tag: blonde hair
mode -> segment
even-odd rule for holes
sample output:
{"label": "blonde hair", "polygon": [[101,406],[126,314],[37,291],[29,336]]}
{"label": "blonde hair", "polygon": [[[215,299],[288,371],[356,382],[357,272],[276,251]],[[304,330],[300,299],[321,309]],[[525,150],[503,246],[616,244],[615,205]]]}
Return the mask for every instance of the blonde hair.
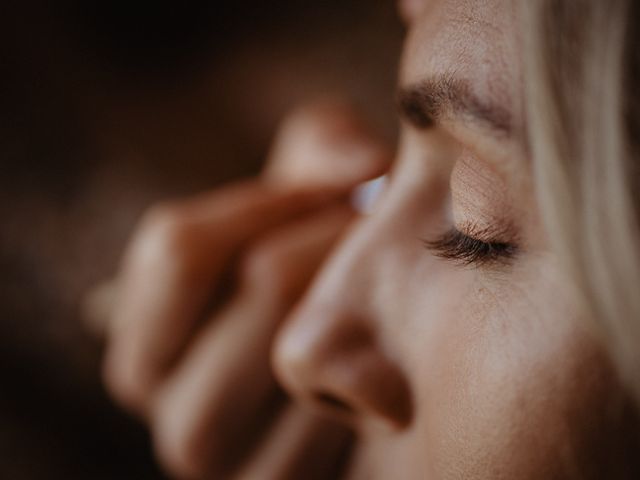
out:
{"label": "blonde hair", "polygon": [[640,267],[638,130],[640,124],[638,36],[636,26],[637,10],[634,0],[522,0],[525,57],[524,74],[528,130],[539,203],[552,244],[581,293],[594,331],[602,339],[622,380],[640,405]]}

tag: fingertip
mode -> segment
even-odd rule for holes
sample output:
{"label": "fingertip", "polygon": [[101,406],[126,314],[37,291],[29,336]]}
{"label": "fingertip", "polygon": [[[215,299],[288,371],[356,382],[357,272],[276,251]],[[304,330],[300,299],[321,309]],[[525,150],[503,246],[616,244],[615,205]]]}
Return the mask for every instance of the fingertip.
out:
{"label": "fingertip", "polygon": [[300,108],[286,119],[276,138],[275,145],[264,173],[263,177],[268,183],[287,186],[302,185],[306,186],[325,185],[352,187],[359,183],[383,174],[389,168],[391,156],[390,150],[381,136],[376,134],[354,107],[343,101],[323,100]]}

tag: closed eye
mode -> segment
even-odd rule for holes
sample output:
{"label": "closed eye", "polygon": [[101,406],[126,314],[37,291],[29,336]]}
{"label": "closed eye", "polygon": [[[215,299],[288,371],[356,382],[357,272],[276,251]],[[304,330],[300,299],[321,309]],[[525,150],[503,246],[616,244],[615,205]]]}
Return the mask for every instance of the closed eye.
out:
{"label": "closed eye", "polygon": [[424,242],[425,246],[439,257],[444,259],[456,261],[458,263],[466,266],[475,265],[479,266],[491,264],[506,263],[513,259],[518,250],[516,246],[510,243],[499,241],[491,241],[481,240],[477,238],[479,232],[474,233],[474,236],[467,235],[456,228],[453,228],[434,240],[429,240]]}

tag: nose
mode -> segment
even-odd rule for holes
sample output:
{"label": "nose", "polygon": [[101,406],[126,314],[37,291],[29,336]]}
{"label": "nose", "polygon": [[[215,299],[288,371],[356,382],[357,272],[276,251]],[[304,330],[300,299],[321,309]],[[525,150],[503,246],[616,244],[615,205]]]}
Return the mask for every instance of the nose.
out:
{"label": "nose", "polygon": [[393,429],[401,429],[410,424],[412,412],[411,399],[408,384],[402,372],[385,353],[378,341],[373,323],[364,318],[336,305],[309,302],[300,306],[277,339],[274,354],[275,374],[292,395],[332,415],[346,419],[351,423],[371,422],[385,425]]}

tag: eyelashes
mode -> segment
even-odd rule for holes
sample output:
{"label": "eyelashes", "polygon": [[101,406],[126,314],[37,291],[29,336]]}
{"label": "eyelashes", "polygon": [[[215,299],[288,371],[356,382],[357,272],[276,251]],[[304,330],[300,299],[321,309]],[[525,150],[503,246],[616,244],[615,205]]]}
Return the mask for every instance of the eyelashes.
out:
{"label": "eyelashes", "polygon": [[425,247],[441,258],[454,261],[464,266],[483,266],[501,264],[508,264],[516,254],[518,250],[515,244],[500,241],[481,240],[477,237],[491,238],[491,232],[483,231],[475,231],[470,235],[462,232],[456,228],[453,228],[435,240],[428,240],[424,242]]}

